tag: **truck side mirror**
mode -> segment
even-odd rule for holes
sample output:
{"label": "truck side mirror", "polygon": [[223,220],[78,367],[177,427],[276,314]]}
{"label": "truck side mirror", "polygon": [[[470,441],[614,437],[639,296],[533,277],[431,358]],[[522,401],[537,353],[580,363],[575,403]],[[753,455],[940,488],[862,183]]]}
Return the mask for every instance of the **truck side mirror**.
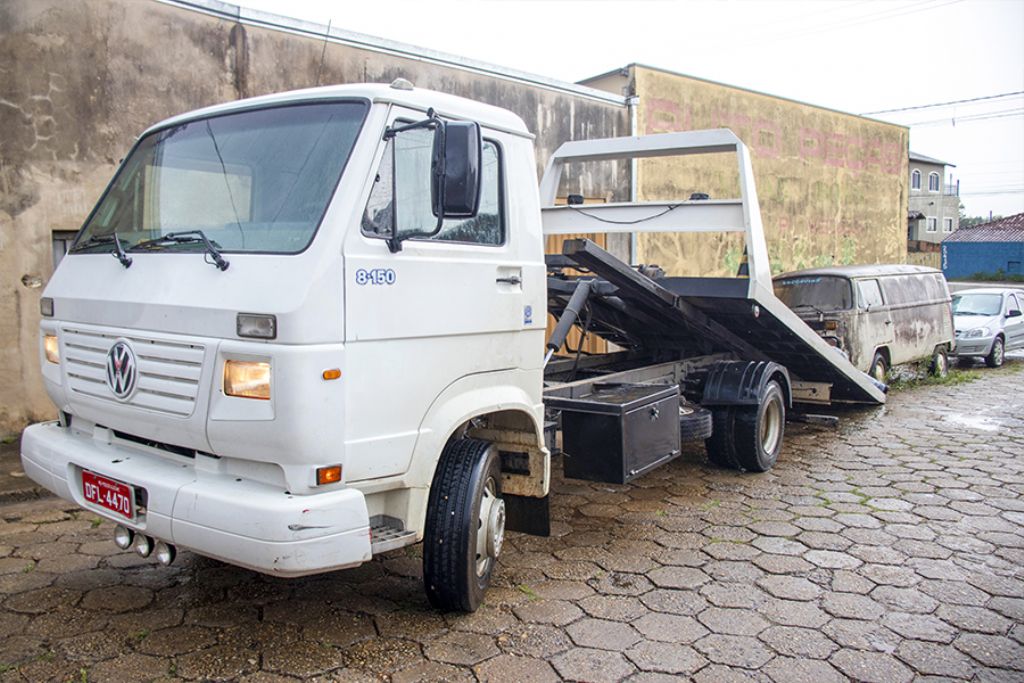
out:
{"label": "truck side mirror", "polygon": [[480,126],[476,122],[450,121],[440,120],[434,134],[433,147],[431,194],[433,214],[441,220],[445,218],[469,218],[475,216],[479,209],[481,191],[482,143]]}

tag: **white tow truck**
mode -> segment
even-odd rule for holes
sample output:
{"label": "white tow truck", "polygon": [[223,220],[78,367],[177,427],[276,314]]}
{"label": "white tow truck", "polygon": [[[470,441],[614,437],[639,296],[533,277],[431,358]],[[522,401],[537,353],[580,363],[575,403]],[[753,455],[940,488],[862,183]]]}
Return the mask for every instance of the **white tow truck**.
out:
{"label": "white tow truck", "polygon": [[[425,592],[438,609],[475,610],[484,596],[507,529],[547,534],[552,430],[562,428],[566,475],[622,483],[680,455],[680,440],[706,440],[713,461],[753,471],[770,468],[781,450],[786,409],[794,401],[884,401],[883,394],[774,297],[747,151],[729,130],[567,143],[554,155],[538,192],[532,137],[521,120],[508,111],[398,82],[388,85],[344,85],[255,98],[175,116],[145,131],[128,154],[43,293],[39,344],[43,379],[60,419],[26,429],[21,454],[26,474],[58,495],[117,523],[115,543],[170,564],[178,547],[274,576],[300,576],[356,566],[376,554],[422,541]],[[568,162],[734,151],[743,195],[740,199],[555,207],[561,170]],[[750,273],[734,279],[666,278],[649,269],[632,267],[585,240],[568,241],[563,255],[544,256],[544,235],[623,230],[735,230],[745,234]],[[555,355],[571,325],[615,343],[615,351],[595,356]],[[549,310],[560,319],[551,340],[545,333]]]}

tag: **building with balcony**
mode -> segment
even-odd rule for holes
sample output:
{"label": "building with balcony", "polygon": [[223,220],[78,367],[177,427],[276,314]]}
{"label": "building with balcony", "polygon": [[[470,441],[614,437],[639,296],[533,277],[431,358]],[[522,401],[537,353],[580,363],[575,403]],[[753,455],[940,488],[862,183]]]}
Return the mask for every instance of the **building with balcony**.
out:
{"label": "building with balcony", "polygon": [[959,228],[959,181],[953,182],[952,176],[947,176],[946,167],[955,168],[955,165],[910,151],[909,156],[909,186],[908,241],[938,243]]}

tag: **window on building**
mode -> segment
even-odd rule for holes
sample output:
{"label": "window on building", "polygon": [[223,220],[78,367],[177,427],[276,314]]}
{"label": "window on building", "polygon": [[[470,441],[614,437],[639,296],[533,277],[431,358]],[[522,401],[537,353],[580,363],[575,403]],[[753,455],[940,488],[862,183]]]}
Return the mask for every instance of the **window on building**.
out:
{"label": "window on building", "polygon": [[914,169],[911,175],[911,189],[917,190],[921,190],[921,174],[920,170]]}
{"label": "window on building", "polygon": [[75,238],[77,231],[54,231],[52,234],[52,253],[54,271],[62,259],[67,253]]}
{"label": "window on building", "polygon": [[953,219],[949,217],[944,218],[944,224],[943,229],[945,233],[949,233],[953,232]]}
{"label": "window on building", "polygon": [[933,233],[937,232],[937,217],[927,217],[926,232]]}
{"label": "window on building", "polygon": [[934,192],[938,192],[940,189],[940,178],[938,173],[933,172],[929,174],[928,181],[929,191]]}

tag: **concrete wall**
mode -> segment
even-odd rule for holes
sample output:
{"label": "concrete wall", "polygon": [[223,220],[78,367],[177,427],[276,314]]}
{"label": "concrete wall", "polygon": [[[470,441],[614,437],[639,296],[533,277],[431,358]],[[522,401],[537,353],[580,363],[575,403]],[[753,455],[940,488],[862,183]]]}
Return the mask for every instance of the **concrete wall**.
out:
{"label": "concrete wall", "polygon": [[[731,128],[750,149],[768,247],[774,272],[834,264],[873,263],[900,263],[906,260],[908,163],[908,132],[906,128],[651,68],[633,66],[634,92],[639,96],[638,131],[643,134],[710,128]],[[637,183],[640,200],[686,198],[693,192],[706,192],[713,198],[738,197],[735,155],[712,155],[682,164],[672,158],[647,160],[639,164]],[[695,235],[661,234],[638,236],[639,261],[658,264],[677,275],[735,275],[742,252],[742,240],[726,234]]]}
{"label": "concrete wall", "polygon": [[942,268],[947,280],[968,279],[977,274],[995,275],[1000,270],[1005,274],[1020,275],[1024,274],[1024,242],[949,242],[941,244]]}
{"label": "concrete wall", "polygon": [[[53,409],[44,393],[38,371],[38,310],[41,291],[52,271],[52,232],[78,229],[137,134],[151,124],[170,115],[211,104],[260,94],[316,85],[318,71],[321,83],[386,82],[403,75],[419,86],[441,90],[509,108],[519,114],[538,137],[538,172],[554,148],[567,139],[628,135],[629,111],[622,105],[582,94],[582,88],[553,88],[428,60],[330,42],[325,49],[323,39],[243,24],[224,16],[213,16],[182,8],[144,0],[1,0],[0,5],[0,351],[0,432],[16,429],[28,421],[51,417]],[[592,196],[628,193],[628,165],[568,188]]]}

